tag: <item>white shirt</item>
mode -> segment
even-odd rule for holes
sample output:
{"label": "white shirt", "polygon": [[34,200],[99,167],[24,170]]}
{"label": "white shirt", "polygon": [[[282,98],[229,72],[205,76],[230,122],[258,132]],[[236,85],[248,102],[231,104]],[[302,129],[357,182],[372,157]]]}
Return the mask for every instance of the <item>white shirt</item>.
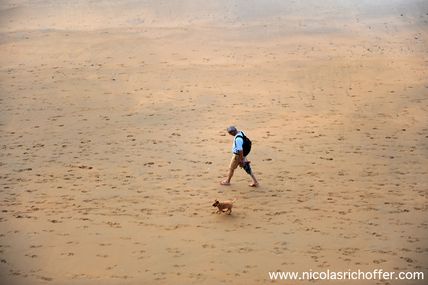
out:
{"label": "white shirt", "polygon": [[239,131],[234,137],[233,145],[232,147],[232,151],[234,154],[238,154],[239,151],[243,151],[243,138],[237,136],[241,136],[246,135],[241,131]]}

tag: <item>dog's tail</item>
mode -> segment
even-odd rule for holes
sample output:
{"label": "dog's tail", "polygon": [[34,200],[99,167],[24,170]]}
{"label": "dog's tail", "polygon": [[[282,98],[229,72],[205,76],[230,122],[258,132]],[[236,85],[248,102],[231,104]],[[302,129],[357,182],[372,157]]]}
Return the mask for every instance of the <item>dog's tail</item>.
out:
{"label": "dog's tail", "polygon": [[236,197],[230,202],[235,203],[236,200],[237,202],[237,197]]}

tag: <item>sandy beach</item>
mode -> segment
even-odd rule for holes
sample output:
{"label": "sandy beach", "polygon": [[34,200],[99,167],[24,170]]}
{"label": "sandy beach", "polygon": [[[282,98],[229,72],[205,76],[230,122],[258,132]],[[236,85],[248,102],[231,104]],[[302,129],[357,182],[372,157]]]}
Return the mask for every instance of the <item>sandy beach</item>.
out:
{"label": "sandy beach", "polygon": [[[48,1],[0,1],[0,284],[273,284],[426,284],[428,275],[428,2],[422,0],[362,1],[198,0]],[[375,269],[394,272],[424,272],[426,280],[270,280],[268,271],[371,271]],[[218,184],[226,175],[231,155],[232,138],[225,130],[231,124],[243,130],[254,143],[249,157],[261,187],[248,188],[249,176],[239,167],[229,187]],[[237,198],[231,215],[216,214],[213,201]]]}

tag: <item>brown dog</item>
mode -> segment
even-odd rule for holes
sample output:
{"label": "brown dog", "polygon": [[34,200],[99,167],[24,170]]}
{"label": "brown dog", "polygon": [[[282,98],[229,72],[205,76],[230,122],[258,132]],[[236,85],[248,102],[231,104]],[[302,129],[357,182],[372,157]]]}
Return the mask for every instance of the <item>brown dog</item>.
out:
{"label": "brown dog", "polygon": [[217,214],[218,213],[222,213],[226,212],[230,215],[232,211],[233,203],[237,200],[235,199],[231,201],[226,200],[228,201],[219,202],[218,200],[215,200],[214,204],[211,206],[216,207],[218,208]]}

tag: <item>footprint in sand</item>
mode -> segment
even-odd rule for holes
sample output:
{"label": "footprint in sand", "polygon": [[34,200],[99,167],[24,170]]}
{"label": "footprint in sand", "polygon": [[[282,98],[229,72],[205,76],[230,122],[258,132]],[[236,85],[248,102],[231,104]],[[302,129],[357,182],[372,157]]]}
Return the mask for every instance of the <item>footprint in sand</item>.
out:
{"label": "footprint in sand", "polygon": [[106,258],[110,256],[106,254],[105,254],[98,254],[95,256],[102,258]]}

